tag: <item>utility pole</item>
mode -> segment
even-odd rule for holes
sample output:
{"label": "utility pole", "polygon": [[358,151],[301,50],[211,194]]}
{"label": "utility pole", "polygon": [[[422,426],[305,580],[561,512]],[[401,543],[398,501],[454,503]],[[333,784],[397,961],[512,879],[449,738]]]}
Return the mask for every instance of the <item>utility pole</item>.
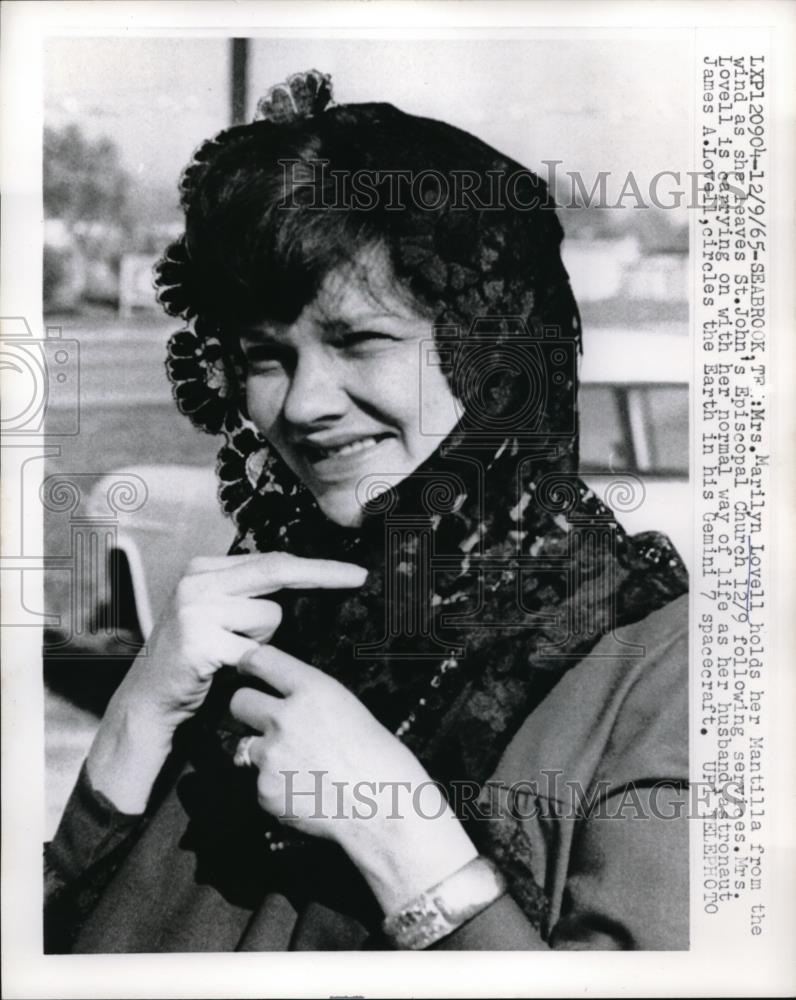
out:
{"label": "utility pole", "polygon": [[246,121],[247,113],[248,67],[249,38],[234,38],[230,40],[231,48],[231,56],[230,63],[231,69],[230,92],[231,101],[230,108],[232,125],[241,124]]}

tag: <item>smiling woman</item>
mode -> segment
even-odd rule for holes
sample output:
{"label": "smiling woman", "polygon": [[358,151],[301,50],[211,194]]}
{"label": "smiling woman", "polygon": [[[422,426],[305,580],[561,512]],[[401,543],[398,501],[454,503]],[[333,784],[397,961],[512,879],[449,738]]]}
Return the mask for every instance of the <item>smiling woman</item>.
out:
{"label": "smiling woman", "polygon": [[243,330],[240,340],[246,364],[246,398],[249,415],[300,481],[312,492],[322,512],[338,524],[352,526],[362,523],[363,511],[356,487],[363,479],[389,470],[391,476],[404,478],[433,453],[440,439],[423,431],[424,423],[449,433],[458,421],[457,404],[441,368],[429,368],[434,381],[425,385],[423,421],[418,404],[422,346],[430,340],[430,318],[410,309],[404,297],[394,294],[395,280],[383,250],[364,251],[356,263],[329,273],[318,295],[293,324],[265,324],[258,330]]}
{"label": "smiling woman", "polygon": [[[113,697],[55,838],[47,849],[47,948],[52,951],[193,951],[447,947],[456,949],[675,948],[687,946],[686,574],[668,539],[652,531],[632,538],[578,476],[577,373],[581,321],[560,256],[561,229],[542,181],[471,134],[379,104],[331,106],[330,79],[312,70],[274,88],[260,104],[258,121],[223,132],[200,148],[181,180],[186,229],[158,267],[161,302],[188,325],[171,339],[168,364],[178,406],[201,429],[225,436],[219,459],[220,499],[238,529],[228,557],[195,559],[148,644]],[[463,169],[486,180],[512,178],[517,204],[474,207],[442,193]],[[328,177],[360,177],[364,170],[373,185],[367,206],[336,203]],[[395,171],[411,177],[409,204],[395,205]]]}

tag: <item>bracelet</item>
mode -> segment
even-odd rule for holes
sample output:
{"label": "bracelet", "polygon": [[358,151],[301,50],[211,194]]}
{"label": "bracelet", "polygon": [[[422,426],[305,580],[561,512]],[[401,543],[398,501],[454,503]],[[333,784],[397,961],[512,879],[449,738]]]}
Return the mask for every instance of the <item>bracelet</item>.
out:
{"label": "bracelet", "polygon": [[397,912],[386,917],[382,925],[383,932],[396,948],[417,950],[426,948],[443,938],[479,913],[505,893],[507,885],[502,874],[491,860],[480,855],[430,889],[422,893]]}

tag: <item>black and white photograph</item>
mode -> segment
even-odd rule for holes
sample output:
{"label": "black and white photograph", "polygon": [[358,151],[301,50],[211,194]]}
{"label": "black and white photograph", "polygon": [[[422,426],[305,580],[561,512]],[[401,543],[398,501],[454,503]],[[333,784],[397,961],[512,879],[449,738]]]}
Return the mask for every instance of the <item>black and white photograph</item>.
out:
{"label": "black and white photograph", "polygon": [[[206,10],[236,5],[195,4],[195,25],[98,30],[64,16],[41,36],[39,314],[3,295],[3,379],[15,379],[3,421],[5,517],[19,535],[4,532],[4,641],[39,644],[38,711],[29,712],[43,771],[28,847],[40,870],[26,905],[44,964],[144,957],[197,955],[268,971],[236,953],[348,952],[350,964],[422,953],[667,952],[654,962],[694,961],[734,925],[753,942],[773,921],[775,811],[766,794],[773,766],[766,720],[778,678],[771,663],[772,530],[764,497],[770,474],[769,208],[768,55],[711,45],[685,26],[500,30],[356,29],[350,3],[339,26],[281,28],[202,20]],[[486,978],[477,985],[429,980],[429,995],[492,995]],[[645,965],[632,988],[652,996],[657,975]]]}
{"label": "black and white photograph", "polygon": [[[60,553],[77,514],[108,571],[69,633],[47,630],[48,762],[62,779],[78,727],[97,731],[47,852],[46,948],[85,952],[401,948],[688,948],[687,568],[671,535],[689,538],[676,497],[688,491],[687,220],[669,176],[651,184],[655,163],[681,168],[686,157],[687,50],[675,42],[627,47],[588,41],[341,42],[330,40],[55,38],[46,47],[44,295],[49,321],[80,341],[81,426],[44,479],[48,549]],[[636,137],[634,108],[610,113],[630,80],[662,114]],[[583,76],[555,87],[553,66],[588,65],[604,91],[585,90]],[[634,172],[606,169],[601,157],[616,145],[615,168],[654,138]],[[104,553],[100,544],[117,504],[119,533]],[[53,605],[73,581],[52,572]]]}

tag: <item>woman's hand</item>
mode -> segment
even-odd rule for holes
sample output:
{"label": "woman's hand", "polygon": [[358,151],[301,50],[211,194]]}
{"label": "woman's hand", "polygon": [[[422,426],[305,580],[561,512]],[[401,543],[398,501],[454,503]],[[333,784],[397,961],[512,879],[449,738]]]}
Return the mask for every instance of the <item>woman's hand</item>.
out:
{"label": "woman's hand", "polygon": [[109,705],[86,762],[92,784],[124,812],[143,812],[153,783],[169,751],[175,729],[198,710],[207,695],[214,674],[222,665],[234,665],[244,653],[271,639],[281,620],[280,605],[261,597],[285,589],[358,587],[366,580],[366,570],[353,564],[300,558],[283,552],[194,559],[177,587],[172,602],[147,643],[146,650],[137,657]]}
{"label": "woman's hand", "polygon": [[261,807],[284,823],[309,834],[334,840],[345,849],[371,886],[385,912],[391,912],[476,857],[476,849],[447,804],[443,794],[411,751],[383,726],[350,691],[323,672],[269,645],[248,655],[239,668],[274,688],[276,696],[246,687],[237,690],[231,701],[232,715],[264,735],[246,738],[246,756],[258,769],[258,797]]}
{"label": "woman's hand", "polygon": [[243,654],[271,638],[281,621],[281,609],[277,603],[262,597],[286,589],[359,587],[366,579],[366,570],[353,564],[301,558],[285,553],[275,553],[194,559],[176,589],[171,606],[154,631],[148,645],[148,655],[137,658],[123,685],[125,699],[134,698],[139,709],[162,721],[171,731],[196,712],[206,697],[213,675],[222,665],[235,665]]}

